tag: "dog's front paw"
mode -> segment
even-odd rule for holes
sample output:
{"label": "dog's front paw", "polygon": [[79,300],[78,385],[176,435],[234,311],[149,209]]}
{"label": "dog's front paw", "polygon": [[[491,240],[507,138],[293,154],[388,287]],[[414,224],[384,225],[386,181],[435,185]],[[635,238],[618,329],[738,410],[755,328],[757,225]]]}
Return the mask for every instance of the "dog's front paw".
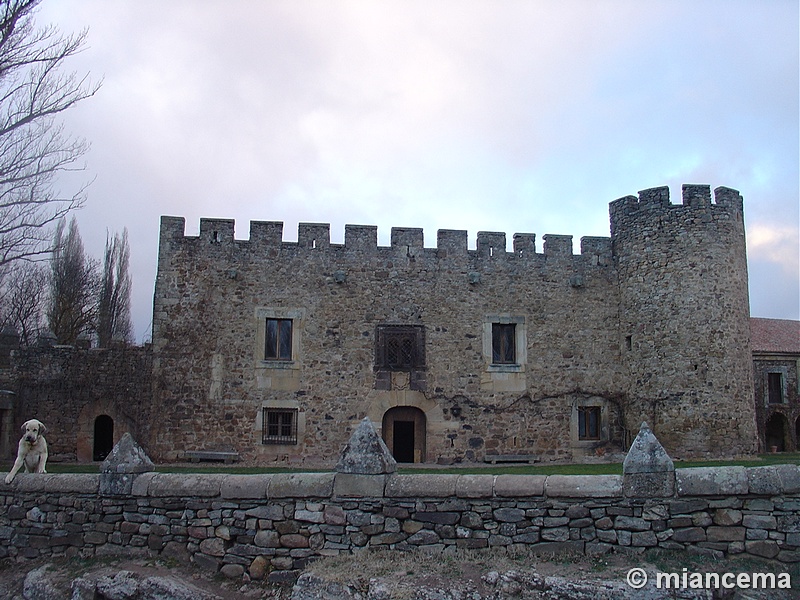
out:
{"label": "dog's front paw", "polygon": [[10,484],[12,481],[13,480],[13,476],[9,474],[9,475],[6,476],[4,480],[6,484]]}

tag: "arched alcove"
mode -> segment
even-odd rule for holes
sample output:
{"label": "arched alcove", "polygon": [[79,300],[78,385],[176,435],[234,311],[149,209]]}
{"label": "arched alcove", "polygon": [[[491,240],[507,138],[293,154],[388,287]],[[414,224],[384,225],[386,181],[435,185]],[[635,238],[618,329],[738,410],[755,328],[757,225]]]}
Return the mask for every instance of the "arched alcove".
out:
{"label": "arched alcove", "polygon": [[782,452],[786,450],[787,444],[788,425],[786,417],[780,413],[773,413],[766,422],[765,429],[765,440],[766,450],[769,452],[775,451]]}

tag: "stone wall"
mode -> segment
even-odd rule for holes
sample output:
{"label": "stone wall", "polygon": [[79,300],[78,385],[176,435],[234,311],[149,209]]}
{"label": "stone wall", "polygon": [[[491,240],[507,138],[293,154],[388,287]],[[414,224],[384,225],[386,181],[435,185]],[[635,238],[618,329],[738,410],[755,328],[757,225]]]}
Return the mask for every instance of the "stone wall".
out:
{"label": "stone wall", "polygon": [[[522,544],[543,552],[573,551],[597,554],[616,550],[637,554],[654,547],[704,553],[718,558],[745,553],[787,562],[800,562],[800,470],[795,464],[752,468],[734,467],[679,469],[673,473],[675,494],[667,497],[642,498],[627,495],[629,476],[503,475],[365,475],[322,473],[246,475],[220,474],[195,475],[152,473],[116,475],[103,474],[19,475],[11,485],[0,484],[0,557],[26,558],[126,554],[170,556],[236,577],[248,571],[252,577],[290,578],[311,559],[375,546],[401,550],[420,546],[444,552],[457,548],[484,548]],[[108,486],[107,476],[125,478],[131,492],[120,495],[103,493],[120,487]]]}
{"label": "stone wall", "polygon": [[[101,461],[125,432],[129,432],[141,439],[145,438],[149,427],[152,391],[150,347],[119,347],[104,349],[92,349],[69,346],[15,349],[8,368],[2,371],[6,387],[12,391],[7,414],[14,415],[15,424],[7,429],[4,458],[15,456],[21,423],[35,417],[49,427],[47,437],[51,461],[62,460],[88,462],[96,460],[95,449],[101,450]],[[108,436],[104,448],[96,448],[96,434]],[[96,429],[98,417],[108,417],[100,422],[101,430]]]}

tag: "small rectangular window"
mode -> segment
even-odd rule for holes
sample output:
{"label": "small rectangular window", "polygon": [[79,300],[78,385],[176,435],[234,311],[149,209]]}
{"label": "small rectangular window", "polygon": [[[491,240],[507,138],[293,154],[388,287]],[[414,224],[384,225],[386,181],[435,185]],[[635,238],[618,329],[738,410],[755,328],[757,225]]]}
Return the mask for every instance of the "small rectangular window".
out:
{"label": "small rectangular window", "polygon": [[516,335],[515,324],[510,324],[492,323],[492,364],[516,364]]}
{"label": "small rectangular window", "polygon": [[597,406],[591,407],[578,407],[578,436],[579,440],[600,440],[601,409]]}
{"label": "small rectangular window", "polygon": [[784,402],[783,391],[783,378],[781,373],[768,373],[768,400],[770,404],[781,404]]}
{"label": "small rectangular window", "polygon": [[283,319],[267,318],[266,323],[265,360],[292,360],[292,319]]}
{"label": "small rectangular window", "polygon": [[297,409],[275,409],[263,408],[263,419],[262,444],[297,444]]}

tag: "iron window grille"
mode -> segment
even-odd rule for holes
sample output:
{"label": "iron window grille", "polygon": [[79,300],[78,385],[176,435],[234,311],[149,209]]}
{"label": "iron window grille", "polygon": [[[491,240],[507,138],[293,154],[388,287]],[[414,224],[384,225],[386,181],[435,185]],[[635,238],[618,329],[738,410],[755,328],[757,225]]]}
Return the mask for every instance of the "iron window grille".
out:
{"label": "iron window grille", "polygon": [[492,364],[516,364],[516,324],[492,323]]}
{"label": "iron window grille", "polygon": [[266,324],[265,347],[265,360],[292,360],[292,336],[293,324],[292,319],[288,319],[266,318]]}
{"label": "iron window grille", "polygon": [[388,326],[378,326],[376,337],[376,368],[399,371],[409,371],[425,367],[424,330],[422,326]]}
{"label": "iron window grille", "polygon": [[267,445],[274,445],[278,444],[287,445],[297,445],[297,421],[298,409],[279,409],[281,410],[263,408],[263,417],[262,444]]}
{"label": "iron window grille", "polygon": [[601,411],[600,407],[595,406],[591,407],[578,407],[578,436],[579,440],[600,440]]}

